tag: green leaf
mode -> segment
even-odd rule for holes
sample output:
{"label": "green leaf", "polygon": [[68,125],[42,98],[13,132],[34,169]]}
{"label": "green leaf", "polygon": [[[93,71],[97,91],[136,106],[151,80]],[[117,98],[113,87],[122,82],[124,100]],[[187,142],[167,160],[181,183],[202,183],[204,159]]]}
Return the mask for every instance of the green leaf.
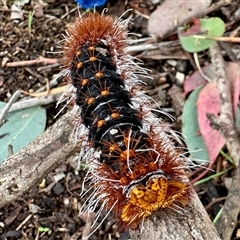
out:
{"label": "green leaf", "polygon": [[220,37],[224,34],[225,29],[225,25],[223,21],[219,18],[215,17],[208,19],[199,19],[199,21],[195,21],[194,26],[190,27],[186,32],[183,27],[178,28],[178,33],[179,39],[181,44],[184,49],[185,50],[192,53],[197,52],[199,52],[207,49],[216,42],[215,41],[207,38]]}
{"label": "green leaf", "polygon": [[238,106],[237,110],[237,114],[235,122],[235,126],[238,130],[240,127],[240,107]]}
{"label": "green leaf", "polygon": [[184,106],[183,111],[183,117],[182,132],[185,137],[186,142],[188,149],[190,152],[192,157],[200,164],[204,162],[208,162],[209,160],[208,154],[202,138],[200,132],[197,117],[197,108],[196,104],[197,102],[198,96],[202,88],[202,87],[203,86],[199,87],[191,93]]}
{"label": "green leaf", "polygon": [[39,232],[49,232],[51,230],[49,228],[45,227],[43,227],[39,226],[38,229]]}
{"label": "green leaf", "polygon": [[207,36],[210,37],[218,37],[222,36],[225,30],[225,25],[223,21],[220,18],[216,17],[212,17],[214,18],[204,19],[200,19],[201,24],[202,28],[202,29],[207,31]]}
{"label": "green leaf", "polygon": [[[46,109],[39,106],[33,107],[25,109],[10,113],[7,115],[6,120],[7,121],[0,129],[0,163],[4,161],[8,154],[8,146],[12,144],[14,153],[18,152],[24,147],[31,142],[44,131],[46,123]],[[2,109],[6,104],[0,101],[0,109]]]}

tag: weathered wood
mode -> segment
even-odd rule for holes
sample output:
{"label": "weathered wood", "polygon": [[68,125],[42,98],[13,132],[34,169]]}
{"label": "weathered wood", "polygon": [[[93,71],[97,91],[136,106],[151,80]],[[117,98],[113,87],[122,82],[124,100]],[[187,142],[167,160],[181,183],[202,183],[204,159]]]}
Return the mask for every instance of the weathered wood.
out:
{"label": "weathered wood", "polygon": [[73,141],[72,137],[73,125],[73,118],[69,115],[65,115],[35,140],[18,153],[11,156],[0,165],[0,207],[23,195],[23,193],[29,190],[41,181],[41,179],[49,173],[53,169],[67,159],[67,157],[71,155],[76,145]]}
{"label": "weathered wood", "polygon": [[239,185],[240,179],[240,145],[239,132],[235,125],[235,120],[232,101],[233,97],[233,90],[231,84],[233,84],[230,80],[230,74],[232,78],[238,79],[239,75],[239,67],[238,63],[231,63],[231,74],[226,71],[226,67],[227,63],[223,59],[221,51],[218,44],[216,42],[210,49],[210,51],[212,62],[215,68],[215,74],[217,86],[220,94],[221,108],[218,118],[211,116],[210,121],[211,125],[218,130],[224,137],[226,141],[226,145],[230,155],[234,162],[236,166],[236,170],[233,177],[231,186],[229,190],[227,198],[223,206],[222,213],[219,218],[217,224],[217,228],[219,229],[220,235],[223,240],[228,240],[232,238],[232,235],[238,223],[238,217],[240,209],[240,189]]}

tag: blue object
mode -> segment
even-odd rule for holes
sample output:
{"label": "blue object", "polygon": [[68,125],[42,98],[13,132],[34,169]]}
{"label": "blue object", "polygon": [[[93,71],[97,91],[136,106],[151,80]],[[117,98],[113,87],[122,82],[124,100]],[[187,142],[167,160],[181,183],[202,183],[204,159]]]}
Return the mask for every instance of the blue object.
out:
{"label": "blue object", "polygon": [[106,0],[76,0],[77,3],[84,9],[93,8],[97,6],[98,7],[102,6],[108,1]]}

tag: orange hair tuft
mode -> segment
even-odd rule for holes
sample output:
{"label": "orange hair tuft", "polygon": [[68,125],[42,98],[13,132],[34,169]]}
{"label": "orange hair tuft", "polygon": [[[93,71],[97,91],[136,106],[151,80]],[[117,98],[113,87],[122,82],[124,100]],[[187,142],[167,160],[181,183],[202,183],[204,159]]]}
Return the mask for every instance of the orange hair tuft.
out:
{"label": "orange hair tuft", "polygon": [[76,54],[79,54],[79,47],[88,42],[90,50],[93,49],[96,44],[101,40],[105,40],[109,43],[110,51],[114,55],[114,49],[118,49],[119,54],[123,54],[126,43],[126,32],[123,27],[119,25],[117,21],[113,20],[113,18],[109,16],[102,15],[95,13],[88,12],[84,15],[78,18],[72,23],[68,27],[67,34],[65,43],[63,47],[64,55],[64,65],[69,66]]}

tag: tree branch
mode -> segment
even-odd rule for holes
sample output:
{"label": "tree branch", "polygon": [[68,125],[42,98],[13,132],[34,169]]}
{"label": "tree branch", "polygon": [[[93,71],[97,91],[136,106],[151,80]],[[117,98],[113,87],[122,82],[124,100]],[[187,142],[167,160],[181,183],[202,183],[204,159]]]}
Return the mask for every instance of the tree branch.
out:
{"label": "tree branch", "polygon": [[[62,163],[67,158],[74,153],[76,145],[72,142],[73,124],[73,118],[70,114],[66,114],[32,143],[27,146],[20,152],[8,158],[0,167],[0,207],[19,197],[24,193],[40,182],[43,177],[58,165]],[[169,210],[167,211],[164,210],[156,213],[146,221],[140,230],[131,233],[133,240],[152,239],[177,240],[213,240],[211,239],[218,240],[219,238],[217,232],[197,196],[194,192],[190,205],[186,207],[178,212]]]}
{"label": "tree branch", "polygon": [[219,48],[217,43],[210,48],[212,63],[214,63],[217,82],[217,86],[219,90],[220,94],[221,106],[221,111],[218,119],[216,119],[216,123],[219,125],[219,129],[222,134],[225,138],[227,147],[230,155],[233,159],[237,167],[227,198],[223,207],[222,213],[217,223],[217,226],[223,238],[223,240],[227,240],[231,239],[232,234],[238,221],[237,219],[240,208],[240,191],[239,187],[240,177],[240,142],[239,137],[237,131],[235,127],[233,110],[231,90],[231,84],[227,76],[225,69],[225,64],[223,59]]}
{"label": "tree branch", "polygon": [[76,144],[72,142],[73,118],[70,114],[66,114],[51,127],[47,130],[39,137],[19,152],[5,160],[0,166],[0,207],[21,196],[25,192],[29,190],[37,184],[53,169],[64,161],[69,156],[73,154]]}

